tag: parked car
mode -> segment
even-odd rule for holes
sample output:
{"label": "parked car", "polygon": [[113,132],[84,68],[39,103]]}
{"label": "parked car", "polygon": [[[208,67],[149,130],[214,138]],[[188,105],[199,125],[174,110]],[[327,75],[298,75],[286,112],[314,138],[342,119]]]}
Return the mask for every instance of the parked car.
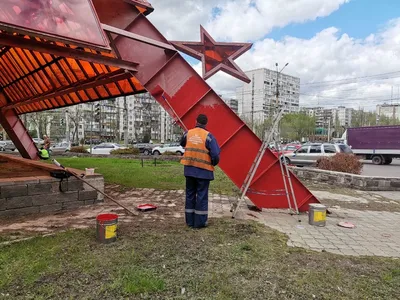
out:
{"label": "parked car", "polygon": [[34,143],[39,146],[43,145],[44,144],[44,140],[39,138],[33,138]]}
{"label": "parked car", "polygon": [[285,154],[281,157],[286,160],[286,164],[301,165],[299,166],[315,164],[319,158],[333,156],[339,153],[344,153],[353,154],[351,148],[344,144],[331,144],[329,143],[319,144],[307,144],[303,145],[298,149],[291,153]]}
{"label": "parked car", "polygon": [[15,151],[16,147],[13,143],[12,141],[8,140],[3,140],[5,141],[0,141],[0,151]]}
{"label": "parked car", "polygon": [[145,143],[137,143],[133,145],[133,148],[135,148],[139,149],[140,153],[146,155],[151,155],[154,145]]}
{"label": "parked car", "polygon": [[[282,151],[281,153],[285,155],[288,154],[292,153],[298,149],[301,148],[302,145],[300,144],[288,144],[282,147]],[[278,153],[278,151],[274,148],[270,150],[277,155]]]}
{"label": "parked car", "polygon": [[0,151],[5,151],[5,146],[7,145],[6,141],[0,141]]}
{"label": "parked car", "polygon": [[64,142],[53,145],[53,146],[50,147],[50,151],[53,153],[59,152],[58,153],[62,152],[66,152],[70,151],[71,147],[71,144]]}
{"label": "parked car", "polygon": [[[92,154],[99,155],[109,155],[111,151],[121,149],[126,149],[126,147],[124,147],[121,145],[113,143],[102,143],[98,145],[97,145],[92,148]],[[90,149],[88,149],[87,150],[90,154]]]}
{"label": "parked car", "polygon": [[184,154],[185,150],[179,143],[173,143],[171,144],[166,144],[156,147],[152,149],[152,154],[155,155],[160,155],[166,152],[172,152],[182,155]]}

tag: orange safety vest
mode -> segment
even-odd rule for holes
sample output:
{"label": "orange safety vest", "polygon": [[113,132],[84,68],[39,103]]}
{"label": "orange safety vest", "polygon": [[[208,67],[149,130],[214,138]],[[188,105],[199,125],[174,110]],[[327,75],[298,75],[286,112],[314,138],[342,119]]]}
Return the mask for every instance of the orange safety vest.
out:
{"label": "orange safety vest", "polygon": [[211,158],[209,151],[206,147],[206,140],[209,132],[204,129],[200,128],[196,128],[189,130],[187,134],[185,152],[183,157],[181,161],[182,164],[188,166],[192,166],[211,171],[214,171],[214,166],[212,165]]}

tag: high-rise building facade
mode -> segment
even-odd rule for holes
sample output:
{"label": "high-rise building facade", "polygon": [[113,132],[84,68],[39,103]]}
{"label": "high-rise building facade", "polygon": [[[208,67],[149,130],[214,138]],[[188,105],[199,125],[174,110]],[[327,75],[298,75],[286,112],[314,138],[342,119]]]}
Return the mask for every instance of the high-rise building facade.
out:
{"label": "high-rise building facade", "polygon": [[125,133],[129,143],[136,142],[142,142],[145,138],[162,142],[177,141],[182,134],[182,130],[175,124],[173,119],[169,115],[149,93],[144,94],[115,98],[96,102],[79,104],[71,107],[28,115],[25,122],[30,130],[38,132],[39,137],[46,134],[56,140],[67,140],[69,134],[69,140],[73,142],[89,141],[90,139],[114,142],[119,142],[125,140]]}
{"label": "high-rise building facade", "polygon": [[381,105],[377,105],[376,108],[376,112],[377,116],[384,116],[390,119],[395,119],[400,120],[400,104],[385,104]]}
{"label": "high-rise building facade", "polygon": [[242,118],[251,122],[252,120],[256,123],[261,123],[273,114],[273,111],[277,105],[276,91],[278,86],[279,95],[278,100],[279,106],[284,108],[284,113],[295,113],[299,111],[300,78],[295,77],[264,68],[249,71],[245,73],[251,80],[250,84],[245,84],[236,90],[236,97],[238,101],[238,113]]}
{"label": "high-rise building facade", "polygon": [[343,126],[348,127],[346,126],[351,126],[352,121],[353,109],[351,108],[347,108],[343,106],[339,106],[339,107],[332,110],[333,114],[333,124],[339,123],[338,124],[339,126]]}
{"label": "high-rise building facade", "polygon": [[329,108],[329,109],[321,107],[303,108],[301,110],[311,117],[315,118],[316,127],[326,128],[330,126],[337,126],[335,125],[344,126],[349,126],[351,125],[353,110],[352,108],[347,108],[343,106],[340,106],[336,108]]}
{"label": "high-rise building facade", "polygon": [[229,98],[223,97],[221,94],[220,96],[222,99],[232,110],[233,111],[237,114],[238,114],[238,100],[233,98]]}

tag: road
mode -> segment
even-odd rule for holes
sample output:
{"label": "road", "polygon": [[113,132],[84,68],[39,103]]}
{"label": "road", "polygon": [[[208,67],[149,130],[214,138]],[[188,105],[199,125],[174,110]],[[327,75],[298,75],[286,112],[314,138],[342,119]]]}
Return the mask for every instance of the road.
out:
{"label": "road", "polygon": [[391,165],[374,165],[369,161],[363,161],[364,165],[363,170],[361,175],[370,176],[394,177],[400,177],[400,160],[396,159],[394,159]]}

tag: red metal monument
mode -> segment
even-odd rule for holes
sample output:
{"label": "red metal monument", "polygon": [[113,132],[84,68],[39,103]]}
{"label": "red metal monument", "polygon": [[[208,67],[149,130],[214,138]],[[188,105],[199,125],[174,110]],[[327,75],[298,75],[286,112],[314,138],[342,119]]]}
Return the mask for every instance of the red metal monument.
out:
{"label": "red metal monument", "polygon": [[[216,43],[202,28],[202,43],[169,42],[146,17],[154,8],[145,0],[68,0],[2,0],[0,6],[0,122],[24,158],[37,159],[37,149],[18,115],[148,91],[175,118],[175,112],[185,127],[192,127],[199,112],[209,116],[208,128],[218,140],[222,150],[220,167],[237,186],[241,186],[261,145],[260,140],[177,52],[181,50],[203,60],[205,78],[221,70],[248,82],[247,78],[233,60],[250,48],[249,44]],[[264,156],[250,187],[252,191],[263,191],[283,189],[283,182],[277,157],[269,151]],[[286,196],[269,196],[265,193],[248,193],[248,197],[258,208],[288,208]],[[298,206],[301,211],[308,210],[308,204],[318,201],[294,175],[293,183]]]}

